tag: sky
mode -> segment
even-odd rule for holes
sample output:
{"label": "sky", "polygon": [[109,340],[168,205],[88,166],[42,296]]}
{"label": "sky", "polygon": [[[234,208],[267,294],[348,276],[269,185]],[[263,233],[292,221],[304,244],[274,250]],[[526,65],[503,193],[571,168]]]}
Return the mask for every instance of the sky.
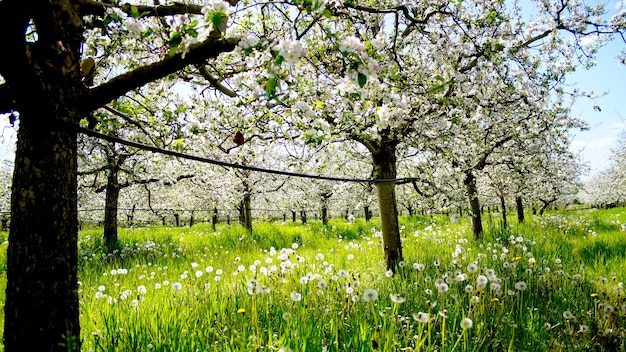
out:
{"label": "sky", "polygon": [[[576,131],[573,137],[572,150],[581,153],[583,161],[589,166],[590,172],[582,178],[586,178],[610,166],[610,160],[611,148],[616,147],[616,142],[621,133],[626,133],[626,65],[620,65],[617,57],[620,52],[626,49],[626,45],[618,38],[601,48],[597,56],[596,66],[588,70],[581,68],[569,77],[568,84],[587,92],[595,92],[597,96],[594,100],[586,99],[579,99],[572,108],[571,114],[581,118],[588,122],[590,129],[584,132]],[[14,147],[16,138],[14,129],[10,126],[7,115],[0,115],[0,159],[13,159]],[[626,0],[608,0],[607,7],[610,16],[626,8]],[[596,105],[600,107],[600,111],[593,109]],[[594,4],[596,1],[587,1]]]}
{"label": "sky", "polygon": [[[589,123],[590,130],[583,132],[576,132],[572,144],[572,150],[581,152],[583,159],[589,166],[591,175],[609,167],[610,161],[611,148],[617,147],[616,142],[621,133],[626,133],[626,65],[620,65],[617,56],[626,46],[621,40],[615,40],[607,46],[601,48],[597,57],[597,65],[589,70],[580,69],[568,79],[568,83],[576,85],[579,89],[595,92],[598,96],[595,100],[585,99],[579,99],[572,108],[571,114],[582,118]],[[594,105],[599,106],[600,111],[594,110]]]}

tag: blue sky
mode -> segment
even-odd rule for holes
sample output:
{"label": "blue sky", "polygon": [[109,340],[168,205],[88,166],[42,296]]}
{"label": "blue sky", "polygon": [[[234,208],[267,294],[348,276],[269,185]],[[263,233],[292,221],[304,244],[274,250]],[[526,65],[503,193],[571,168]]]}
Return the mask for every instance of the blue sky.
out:
{"label": "blue sky", "polygon": [[[581,117],[589,123],[590,131],[577,132],[572,143],[572,149],[581,151],[584,161],[588,163],[592,174],[606,168],[610,165],[610,149],[616,146],[616,142],[620,134],[626,132],[626,66],[620,65],[617,56],[626,46],[619,38],[608,45],[600,49],[596,66],[589,70],[580,69],[569,78],[568,82],[585,91],[594,91],[599,96],[594,100],[580,99],[576,102],[571,111],[572,115]],[[598,105],[602,111],[593,110],[593,105]]]}

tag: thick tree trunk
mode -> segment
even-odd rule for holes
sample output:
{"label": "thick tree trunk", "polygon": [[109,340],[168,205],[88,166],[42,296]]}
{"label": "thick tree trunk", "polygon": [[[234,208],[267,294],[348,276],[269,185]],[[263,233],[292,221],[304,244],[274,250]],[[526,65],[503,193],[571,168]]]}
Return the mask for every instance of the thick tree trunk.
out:
{"label": "thick tree trunk", "polygon": [[245,192],[240,206],[240,223],[250,232],[252,232],[252,228],[251,205],[251,195],[249,192]]}
{"label": "thick tree trunk", "polygon": [[120,189],[118,182],[118,171],[116,167],[116,163],[109,161],[109,165],[110,169],[108,171],[107,178],[105,202],[104,231],[104,235],[105,245],[109,253],[118,248],[118,205]]}
{"label": "thick tree trunk", "polygon": [[499,197],[502,209],[502,222],[503,228],[507,229],[507,217],[506,206],[504,196],[503,194],[500,194]]}
{"label": "thick tree trunk", "polygon": [[471,215],[472,230],[475,240],[480,241],[482,240],[483,233],[483,229],[480,208],[480,204],[477,191],[476,179],[471,171],[466,173],[465,177],[464,182],[468,196]]}
{"label": "thick tree trunk", "polygon": [[518,222],[519,224],[523,223],[525,219],[524,212],[523,204],[521,196],[517,195],[515,198],[516,204],[516,209]]}
{"label": "thick tree trunk", "polygon": [[42,123],[42,119],[54,119],[49,116],[29,116],[23,113],[20,117],[11,202],[11,220],[7,258],[7,279],[4,328],[5,351],[74,351],[79,349],[79,312],[77,288],[77,219],[76,164],[76,133],[69,128],[58,125]]}
{"label": "thick tree trunk", "polygon": [[[383,248],[387,271],[391,269],[394,273],[399,262],[403,260],[401,241],[398,220],[398,212],[395,191],[395,182],[380,182],[375,184],[378,195],[383,243]],[[375,179],[396,179],[396,164],[395,145],[384,145],[376,151],[372,152],[373,162],[373,175]]]}

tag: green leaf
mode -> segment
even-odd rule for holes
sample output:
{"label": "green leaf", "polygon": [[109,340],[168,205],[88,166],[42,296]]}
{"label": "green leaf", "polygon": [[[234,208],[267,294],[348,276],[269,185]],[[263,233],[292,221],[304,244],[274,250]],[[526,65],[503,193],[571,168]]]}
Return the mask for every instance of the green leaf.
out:
{"label": "green leaf", "polygon": [[214,12],[210,14],[209,18],[214,27],[215,28],[219,28],[220,25],[222,21],[223,16],[221,12]]}
{"label": "green leaf", "polygon": [[108,15],[103,19],[103,25],[106,26],[112,22],[113,20],[112,16]]}
{"label": "green leaf", "polygon": [[140,16],[139,12],[137,7],[133,5],[132,7],[131,5],[131,16],[136,19],[137,18]]}
{"label": "green leaf", "polygon": [[445,79],[440,75],[436,75],[435,78],[437,80],[442,81],[440,82],[445,82]]}
{"label": "green leaf", "polygon": [[273,77],[272,77],[265,82],[265,91],[267,95],[270,99],[274,97],[276,93],[276,89],[278,82],[277,78]]}
{"label": "green leaf", "polygon": [[443,85],[439,85],[432,88],[427,91],[430,94],[435,94],[443,92],[445,90],[445,86]]}
{"label": "green leaf", "polygon": [[364,74],[360,72],[358,74],[358,83],[361,88],[367,83],[367,76]]}
{"label": "green leaf", "polygon": [[282,55],[278,55],[276,58],[275,63],[276,66],[280,66],[283,61],[284,61],[284,57]]}
{"label": "green leaf", "polygon": [[169,42],[170,46],[170,48],[175,48],[181,43],[183,38],[182,37],[181,33],[176,31],[172,35]]}

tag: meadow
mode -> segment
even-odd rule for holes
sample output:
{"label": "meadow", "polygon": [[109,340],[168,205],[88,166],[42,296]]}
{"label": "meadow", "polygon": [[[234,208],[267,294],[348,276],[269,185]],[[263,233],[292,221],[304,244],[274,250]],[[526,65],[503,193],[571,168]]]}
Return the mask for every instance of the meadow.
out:
{"label": "meadow", "polygon": [[[485,351],[626,351],[626,295],[622,286],[626,273],[626,209],[552,212],[506,229],[499,226],[498,215],[485,215],[486,234],[482,243],[475,243],[466,219],[453,224],[445,217],[401,217],[405,261],[394,277],[384,270],[379,224],[373,221],[332,219],[327,227],[319,223],[256,223],[252,233],[237,225],[218,225],[216,232],[207,223],[185,228],[145,228],[120,230],[121,247],[112,254],[106,254],[99,229],[81,231],[79,246],[79,279],[83,351]],[[4,243],[0,260],[4,269],[7,233],[2,233]],[[2,272],[2,285],[7,281]]]}

